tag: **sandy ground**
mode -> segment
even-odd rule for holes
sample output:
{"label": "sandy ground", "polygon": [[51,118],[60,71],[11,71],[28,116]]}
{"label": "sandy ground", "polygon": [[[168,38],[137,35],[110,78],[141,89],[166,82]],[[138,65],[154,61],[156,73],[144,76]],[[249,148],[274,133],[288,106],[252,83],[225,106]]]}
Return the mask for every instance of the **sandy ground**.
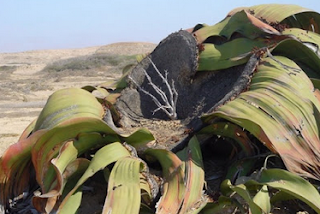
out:
{"label": "sandy ground", "polygon": [[94,85],[112,79],[119,77],[122,71],[117,72],[110,66],[106,66],[90,73],[81,71],[73,71],[54,73],[47,73],[42,70],[49,64],[61,60],[92,55],[93,54],[104,54],[131,55],[150,52],[154,49],[155,45],[148,43],[116,43],[109,45],[79,49],[57,50],[50,50],[32,51],[17,53],[0,53],[0,146],[0,157],[8,146],[16,142],[23,131],[32,121],[36,119],[49,96],[55,91],[59,89],[71,87],[81,87],[87,85]]}

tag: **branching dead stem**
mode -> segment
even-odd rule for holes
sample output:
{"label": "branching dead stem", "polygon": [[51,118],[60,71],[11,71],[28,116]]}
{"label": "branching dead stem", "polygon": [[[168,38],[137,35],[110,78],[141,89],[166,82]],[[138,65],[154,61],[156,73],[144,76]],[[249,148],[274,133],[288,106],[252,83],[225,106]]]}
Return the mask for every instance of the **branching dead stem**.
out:
{"label": "branching dead stem", "polygon": [[173,79],[171,86],[168,81],[168,73],[165,69],[165,75],[162,74],[150,58],[148,58],[153,67],[158,75],[166,86],[168,90],[169,94],[168,95],[158,86],[152,81],[152,79],[145,69],[143,69],[144,74],[148,81],[148,84],[154,89],[156,93],[160,96],[161,100],[160,100],[148,91],[147,91],[143,88],[129,75],[129,79],[137,86],[140,91],[152,98],[153,102],[155,103],[158,108],[152,111],[154,115],[157,111],[161,110],[172,120],[177,118],[176,107],[177,102],[178,94],[175,88],[174,81]]}

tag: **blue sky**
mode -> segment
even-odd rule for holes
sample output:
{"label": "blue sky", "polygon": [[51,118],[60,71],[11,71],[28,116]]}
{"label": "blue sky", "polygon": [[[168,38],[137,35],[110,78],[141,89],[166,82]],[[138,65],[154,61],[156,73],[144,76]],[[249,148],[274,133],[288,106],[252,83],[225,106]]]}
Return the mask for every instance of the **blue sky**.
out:
{"label": "blue sky", "polygon": [[[216,23],[223,19],[228,12],[234,8],[241,6],[249,6],[266,3],[274,3],[276,0],[236,0],[238,1],[224,0],[219,1],[211,0],[113,0],[0,0],[0,52],[15,52],[31,50],[50,49],[78,48],[110,44],[116,42],[123,42],[138,41],[158,43],[168,35],[178,30],[192,27],[198,23],[206,23],[211,25]],[[295,4],[320,12],[320,0],[310,0],[306,1],[290,0],[277,0],[276,3]]]}

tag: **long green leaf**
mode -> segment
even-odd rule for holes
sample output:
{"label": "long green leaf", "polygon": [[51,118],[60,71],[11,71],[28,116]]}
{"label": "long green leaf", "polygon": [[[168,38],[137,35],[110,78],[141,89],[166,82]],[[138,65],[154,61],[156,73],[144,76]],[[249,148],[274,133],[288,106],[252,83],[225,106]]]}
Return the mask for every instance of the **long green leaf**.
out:
{"label": "long green leaf", "polygon": [[52,94],[49,98],[45,106],[41,112],[39,116],[35,126],[35,130],[51,128],[64,121],[74,118],[85,117],[102,118],[104,111],[101,105],[92,94],[82,89],[74,88],[69,88],[60,90]]}
{"label": "long green leaf", "polygon": [[225,39],[221,36],[220,35],[221,30],[224,29],[230,20],[229,16],[220,22],[214,25],[208,26],[207,25],[202,27],[198,29],[197,29],[198,24],[193,28],[198,30],[194,31],[193,34],[194,35],[196,39],[198,44],[202,44],[203,43],[210,37],[214,37],[218,40],[226,41],[226,39]]}
{"label": "long green leaf", "polygon": [[264,59],[260,66],[258,67],[256,75],[252,78],[252,82],[249,91],[241,94],[238,98],[228,103],[220,108],[206,119],[209,121],[214,117],[221,117],[231,121],[246,129],[253,134],[272,151],[280,154],[287,168],[293,172],[314,178],[320,178],[319,168],[320,164],[317,157],[320,153],[319,129],[318,124],[319,117],[318,113],[320,108],[319,101],[315,95],[312,83],[303,71],[293,62],[287,58],[274,56]]}
{"label": "long green leaf", "polygon": [[[51,129],[37,141],[32,150],[32,158],[33,164],[37,173],[37,180],[40,185],[42,189],[43,193],[45,193],[50,190],[53,180],[56,174],[53,167],[51,163],[51,159],[57,156],[60,148],[66,140],[75,139],[81,133],[95,132],[107,135],[115,135],[116,133],[107,125],[100,119],[94,118],[88,117],[90,118],[76,118],[68,120]],[[102,142],[96,141],[98,142],[92,142],[98,144]]]}
{"label": "long green leaf", "polygon": [[[83,158],[79,158],[69,163],[62,175],[63,179],[64,185],[63,193],[56,191],[58,190],[53,190],[45,194],[33,197],[32,202],[33,206],[38,210],[36,211],[43,213],[47,213],[56,212],[60,203],[67,193],[74,187],[75,183],[81,176],[87,168],[90,162],[89,160]],[[60,213],[75,213],[79,206],[81,202],[81,197],[82,193],[79,189],[76,194],[72,195],[68,203]],[[73,144],[69,144],[68,146]]]}
{"label": "long green leaf", "polygon": [[279,34],[279,32],[269,25],[256,18],[250,14],[244,11],[239,11],[232,16],[226,18],[220,22],[214,25],[210,26],[203,26],[195,31],[193,33],[198,43],[198,44],[205,43],[222,43],[220,41],[228,42],[235,33],[241,34],[245,38],[255,39],[260,36],[265,35],[275,34]]}
{"label": "long green leaf", "polygon": [[184,153],[182,157],[180,157],[185,163],[185,189],[186,187],[183,203],[179,213],[183,214],[184,213],[197,213],[205,206],[207,202],[207,198],[203,194],[203,189],[205,181],[205,175],[203,167],[201,149],[197,138],[194,136],[189,142],[187,148],[182,152]]}
{"label": "long green leaf", "polygon": [[268,35],[278,35],[279,33],[276,29],[258,19],[249,13],[245,11],[240,11],[231,16],[230,20],[226,26],[221,30],[220,35],[226,37],[229,41],[234,34],[234,33],[238,33],[242,35],[243,37],[248,38],[253,40],[259,37],[261,38],[262,37]]}
{"label": "long green leaf", "polygon": [[108,191],[102,214],[112,213],[117,214],[127,213],[138,214],[140,207],[140,173],[143,167],[141,161],[133,157],[124,157],[116,162],[114,167],[111,172],[108,184]]}
{"label": "long green leaf", "polygon": [[78,152],[74,145],[73,141],[67,141],[60,149],[59,155],[55,158],[51,160],[51,162],[53,165],[55,169],[57,175],[57,179],[56,184],[57,182],[57,187],[53,189],[58,193],[56,194],[61,194],[64,184],[63,173],[67,166],[78,157]]}
{"label": "long green leaf", "polygon": [[245,38],[239,38],[220,45],[211,44],[207,43],[203,44],[204,50],[200,53],[199,58],[199,64],[198,71],[207,71],[223,69],[228,68],[234,66],[243,64],[247,62],[251,54],[251,52],[255,47],[258,48],[265,47],[266,45],[263,40],[253,40]]}
{"label": "long green leaf", "polygon": [[311,183],[301,177],[282,169],[263,169],[258,175],[258,177],[253,180],[249,180],[245,185],[249,186],[258,184],[262,185],[266,185],[273,188],[278,189],[306,203],[318,213],[320,212],[320,197],[319,193]]}
{"label": "long green leaf", "polygon": [[[320,78],[320,74],[319,70],[320,66],[320,60],[318,55],[315,50],[310,49],[304,44],[302,42],[307,42],[311,42],[317,46],[319,46],[320,42],[318,43],[313,43],[311,36],[306,35],[304,36],[304,32],[298,31],[297,33],[295,29],[289,29],[284,32],[287,33],[291,33],[301,40],[301,43],[300,41],[293,39],[287,39],[282,41],[278,43],[276,47],[273,49],[272,54],[284,56],[292,60],[298,64],[305,72],[309,77]],[[306,37],[310,37],[307,40]],[[314,41],[315,42],[319,41]]]}
{"label": "long green leaf", "polygon": [[265,214],[266,213],[270,213],[271,209],[271,206],[269,192],[267,186],[268,185],[263,185],[259,191],[253,198],[253,202],[259,206]]}
{"label": "long green leaf", "polygon": [[[248,204],[250,208],[250,213],[255,214],[263,213],[262,210],[262,209],[253,199],[250,192],[244,184],[240,184],[235,186],[231,184],[230,180],[224,180],[220,187],[224,189],[224,191],[230,191],[235,192],[243,198]],[[231,190],[228,190],[229,189]]]}
{"label": "long green leaf", "polygon": [[30,137],[19,140],[16,144],[11,145],[4,153],[0,160],[0,204],[6,204],[9,198],[15,197],[23,193],[23,191],[28,187],[29,177],[30,176],[26,176],[20,177],[30,170],[30,155],[31,149],[35,142],[45,134],[47,130],[40,130],[33,133]]}
{"label": "long green leaf", "polygon": [[[66,184],[62,195],[59,199],[59,203],[61,203],[67,194],[73,189],[76,184],[76,183],[87,169],[90,163],[90,161],[86,159],[82,158],[79,158],[69,164],[63,174],[64,179],[65,177]],[[65,206],[62,207],[59,212],[61,214],[65,213],[66,214],[72,213],[76,213],[81,203],[81,198],[82,192],[81,188],[78,188],[74,194],[67,200]]]}
{"label": "long green leaf", "polygon": [[114,162],[124,157],[130,156],[130,154],[128,150],[119,143],[113,143],[103,147],[96,152],[90,164],[85,172],[82,176],[77,182],[73,189],[69,192],[60,206],[59,210],[63,208],[68,201],[69,199],[86,180],[92,176],[97,172],[104,169],[105,167]]}
{"label": "long green leaf", "polygon": [[77,213],[77,211],[81,204],[82,195],[82,191],[76,191],[69,199],[65,205],[62,210],[59,211],[59,214],[66,214]]}
{"label": "long green leaf", "polygon": [[182,203],[184,197],[185,191],[184,181],[183,164],[179,158],[173,153],[169,151],[162,149],[148,149],[145,154],[154,156],[161,163],[164,180],[162,195],[159,202],[158,201],[156,213],[178,213]]}
{"label": "long green leaf", "polygon": [[138,148],[145,145],[150,142],[156,139],[154,137],[152,134],[148,129],[142,128],[134,132],[128,136],[122,135],[124,141],[133,146],[136,148]]}
{"label": "long green leaf", "polygon": [[[53,183],[54,184],[51,188],[49,192],[40,197],[45,197],[46,194],[48,197],[52,197],[53,195],[57,195],[57,196],[61,195],[68,177],[65,174],[66,169],[71,163],[75,161],[77,157],[81,155],[85,150],[86,152],[89,148],[93,148],[98,145],[103,143],[107,139],[96,133],[82,133],[78,135],[77,139],[75,139],[68,141],[60,148],[59,155],[51,160],[52,165],[54,168],[56,174],[55,179]],[[47,180],[47,177],[43,178]]]}
{"label": "long green leaf", "polygon": [[[263,4],[249,7],[243,7],[237,8],[228,13],[232,15],[240,11],[245,10],[253,13],[255,17],[264,19],[270,23],[277,23],[286,24],[293,28],[296,27],[301,28],[306,30],[310,30],[314,29],[319,34],[319,27],[317,24],[320,20],[320,15],[312,10],[296,5],[288,4]],[[315,25],[312,29],[311,24]]]}

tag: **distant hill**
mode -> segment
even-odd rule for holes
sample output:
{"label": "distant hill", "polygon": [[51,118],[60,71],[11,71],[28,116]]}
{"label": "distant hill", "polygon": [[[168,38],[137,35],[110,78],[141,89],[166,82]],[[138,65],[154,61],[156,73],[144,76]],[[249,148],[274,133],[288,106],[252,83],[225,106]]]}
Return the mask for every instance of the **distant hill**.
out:
{"label": "distant hill", "polygon": [[96,53],[107,53],[121,55],[131,55],[144,53],[149,52],[155,48],[156,46],[155,44],[151,43],[144,43],[126,42],[122,42],[120,43],[115,43],[108,45],[102,46],[96,50]]}
{"label": "distant hill", "polygon": [[90,47],[77,49],[69,49],[47,50],[41,50],[29,51],[13,53],[0,53],[0,66],[7,65],[37,64],[46,64],[56,60],[69,58],[81,56],[90,55],[96,53],[108,53],[118,55],[131,55],[149,52],[153,50],[157,45],[152,43],[136,42],[122,42],[120,43],[115,43],[107,45],[101,46]]}

